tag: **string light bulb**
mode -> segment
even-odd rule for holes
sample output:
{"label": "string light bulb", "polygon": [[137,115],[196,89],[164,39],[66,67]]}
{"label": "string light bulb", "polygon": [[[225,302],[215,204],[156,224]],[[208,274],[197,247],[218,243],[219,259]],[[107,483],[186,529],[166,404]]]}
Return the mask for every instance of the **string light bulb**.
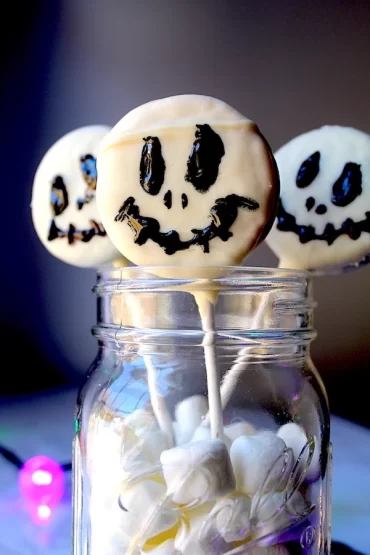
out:
{"label": "string light bulb", "polygon": [[25,462],[19,472],[19,488],[24,498],[30,502],[40,506],[44,506],[51,507],[57,503],[62,499],[65,489],[65,477],[63,468],[59,463],[48,457],[42,455],[33,457]]}

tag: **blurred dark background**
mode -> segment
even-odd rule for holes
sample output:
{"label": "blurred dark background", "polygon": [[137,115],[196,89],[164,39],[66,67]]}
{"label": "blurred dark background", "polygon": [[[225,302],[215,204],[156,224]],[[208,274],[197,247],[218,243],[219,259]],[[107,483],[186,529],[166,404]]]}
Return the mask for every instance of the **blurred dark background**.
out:
{"label": "blurred dark background", "polygon": [[[2,261],[0,326],[2,351],[0,396],[79,384],[97,349],[89,331],[95,320],[95,300],[90,290],[95,280],[94,271],[71,268],[46,253],[34,232],[29,209],[33,176],[41,157],[53,142],[72,129],[89,124],[114,124],[129,110],[151,99],[182,93],[206,94],[221,98],[258,123],[274,150],[296,135],[324,124],[348,125],[370,132],[370,0],[269,0],[139,0],[38,0],[24,4],[8,3],[9,12],[2,20],[1,133],[2,200],[0,204]],[[315,293],[318,304],[315,321],[319,336],[313,347],[313,358],[326,383],[333,412],[369,426],[368,395],[365,384],[370,368],[369,292],[370,267],[343,276],[316,279]],[[248,259],[248,265],[276,266],[276,258],[263,246]]]}

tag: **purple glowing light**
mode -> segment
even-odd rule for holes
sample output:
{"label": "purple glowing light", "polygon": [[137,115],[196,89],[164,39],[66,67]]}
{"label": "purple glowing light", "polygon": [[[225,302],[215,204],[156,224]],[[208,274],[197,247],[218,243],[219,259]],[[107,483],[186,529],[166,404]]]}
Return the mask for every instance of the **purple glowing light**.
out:
{"label": "purple glowing light", "polygon": [[49,507],[57,503],[63,497],[65,486],[65,478],[63,469],[57,462],[45,456],[37,456],[28,460],[21,469],[19,475],[19,485],[22,495],[29,501],[43,507]]}

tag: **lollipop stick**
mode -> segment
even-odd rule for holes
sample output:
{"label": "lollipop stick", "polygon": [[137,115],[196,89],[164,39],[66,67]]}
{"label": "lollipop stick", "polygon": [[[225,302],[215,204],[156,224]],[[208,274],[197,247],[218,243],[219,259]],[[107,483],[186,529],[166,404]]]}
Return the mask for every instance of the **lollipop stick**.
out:
{"label": "lollipop stick", "polygon": [[172,447],[174,444],[174,434],[172,420],[164,397],[158,392],[157,375],[157,371],[150,356],[144,355],[143,357],[147,372],[148,387],[153,411],[161,430],[168,438]]}
{"label": "lollipop stick", "polygon": [[[157,381],[158,375],[157,369],[154,365],[150,356],[143,354],[143,358],[147,373],[147,380],[150,399],[153,411],[160,429],[167,437],[171,446],[174,446],[174,433],[171,416],[167,406],[165,398],[160,394]],[[137,298],[128,296],[126,303],[127,309],[129,310],[132,320],[132,324],[136,327],[142,327],[142,320],[140,316],[140,308]],[[121,326],[122,324],[122,314],[123,308],[121,299]]]}
{"label": "lollipop stick", "polygon": [[220,390],[220,374],[218,366],[216,345],[215,340],[216,336],[214,314],[214,304],[206,298],[202,298],[199,294],[195,294],[195,298],[199,309],[202,324],[202,328],[205,333],[202,345],[204,352],[206,370],[208,394],[210,424],[212,437],[223,440],[223,420],[221,399]]}
{"label": "lollipop stick", "polygon": [[[246,369],[251,358],[248,347],[239,351],[236,362],[225,375],[221,385],[221,390],[220,394],[222,407],[225,408],[233,394],[237,385],[240,376]],[[267,294],[262,300],[255,314],[250,326],[250,329],[255,329],[260,327],[262,322],[265,311],[270,301],[270,294]]]}

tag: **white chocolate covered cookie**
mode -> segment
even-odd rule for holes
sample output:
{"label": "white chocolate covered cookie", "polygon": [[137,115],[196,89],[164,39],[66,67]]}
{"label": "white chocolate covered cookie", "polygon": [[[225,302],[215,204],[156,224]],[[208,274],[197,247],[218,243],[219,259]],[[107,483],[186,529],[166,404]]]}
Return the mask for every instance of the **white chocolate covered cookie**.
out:
{"label": "white chocolate covered cookie", "polygon": [[214,98],[195,95],[181,95],[150,102],[137,108],[122,118],[103,140],[98,161],[99,181],[97,200],[101,219],[113,243],[124,256],[137,265],[181,266],[186,270],[187,266],[231,265],[241,263],[245,256],[262,241],[270,229],[275,215],[279,192],[279,181],[274,160],[269,147],[255,124],[223,102]]}
{"label": "white chocolate covered cookie", "polygon": [[276,222],[266,241],[270,247],[280,259],[280,267],[303,269],[317,269],[328,266],[343,267],[360,262],[370,254],[370,135],[352,128],[336,126],[325,126],[296,137],[277,151],[276,156],[281,182],[281,198]]}
{"label": "white chocolate covered cookie", "polygon": [[33,223],[40,240],[50,253],[65,262],[76,266],[93,267],[113,261],[121,257],[107,235],[98,215],[95,196],[97,181],[96,161],[100,142],[110,129],[109,127],[97,125],[79,128],[65,135],[54,144],[43,157],[35,175],[31,203]]}

